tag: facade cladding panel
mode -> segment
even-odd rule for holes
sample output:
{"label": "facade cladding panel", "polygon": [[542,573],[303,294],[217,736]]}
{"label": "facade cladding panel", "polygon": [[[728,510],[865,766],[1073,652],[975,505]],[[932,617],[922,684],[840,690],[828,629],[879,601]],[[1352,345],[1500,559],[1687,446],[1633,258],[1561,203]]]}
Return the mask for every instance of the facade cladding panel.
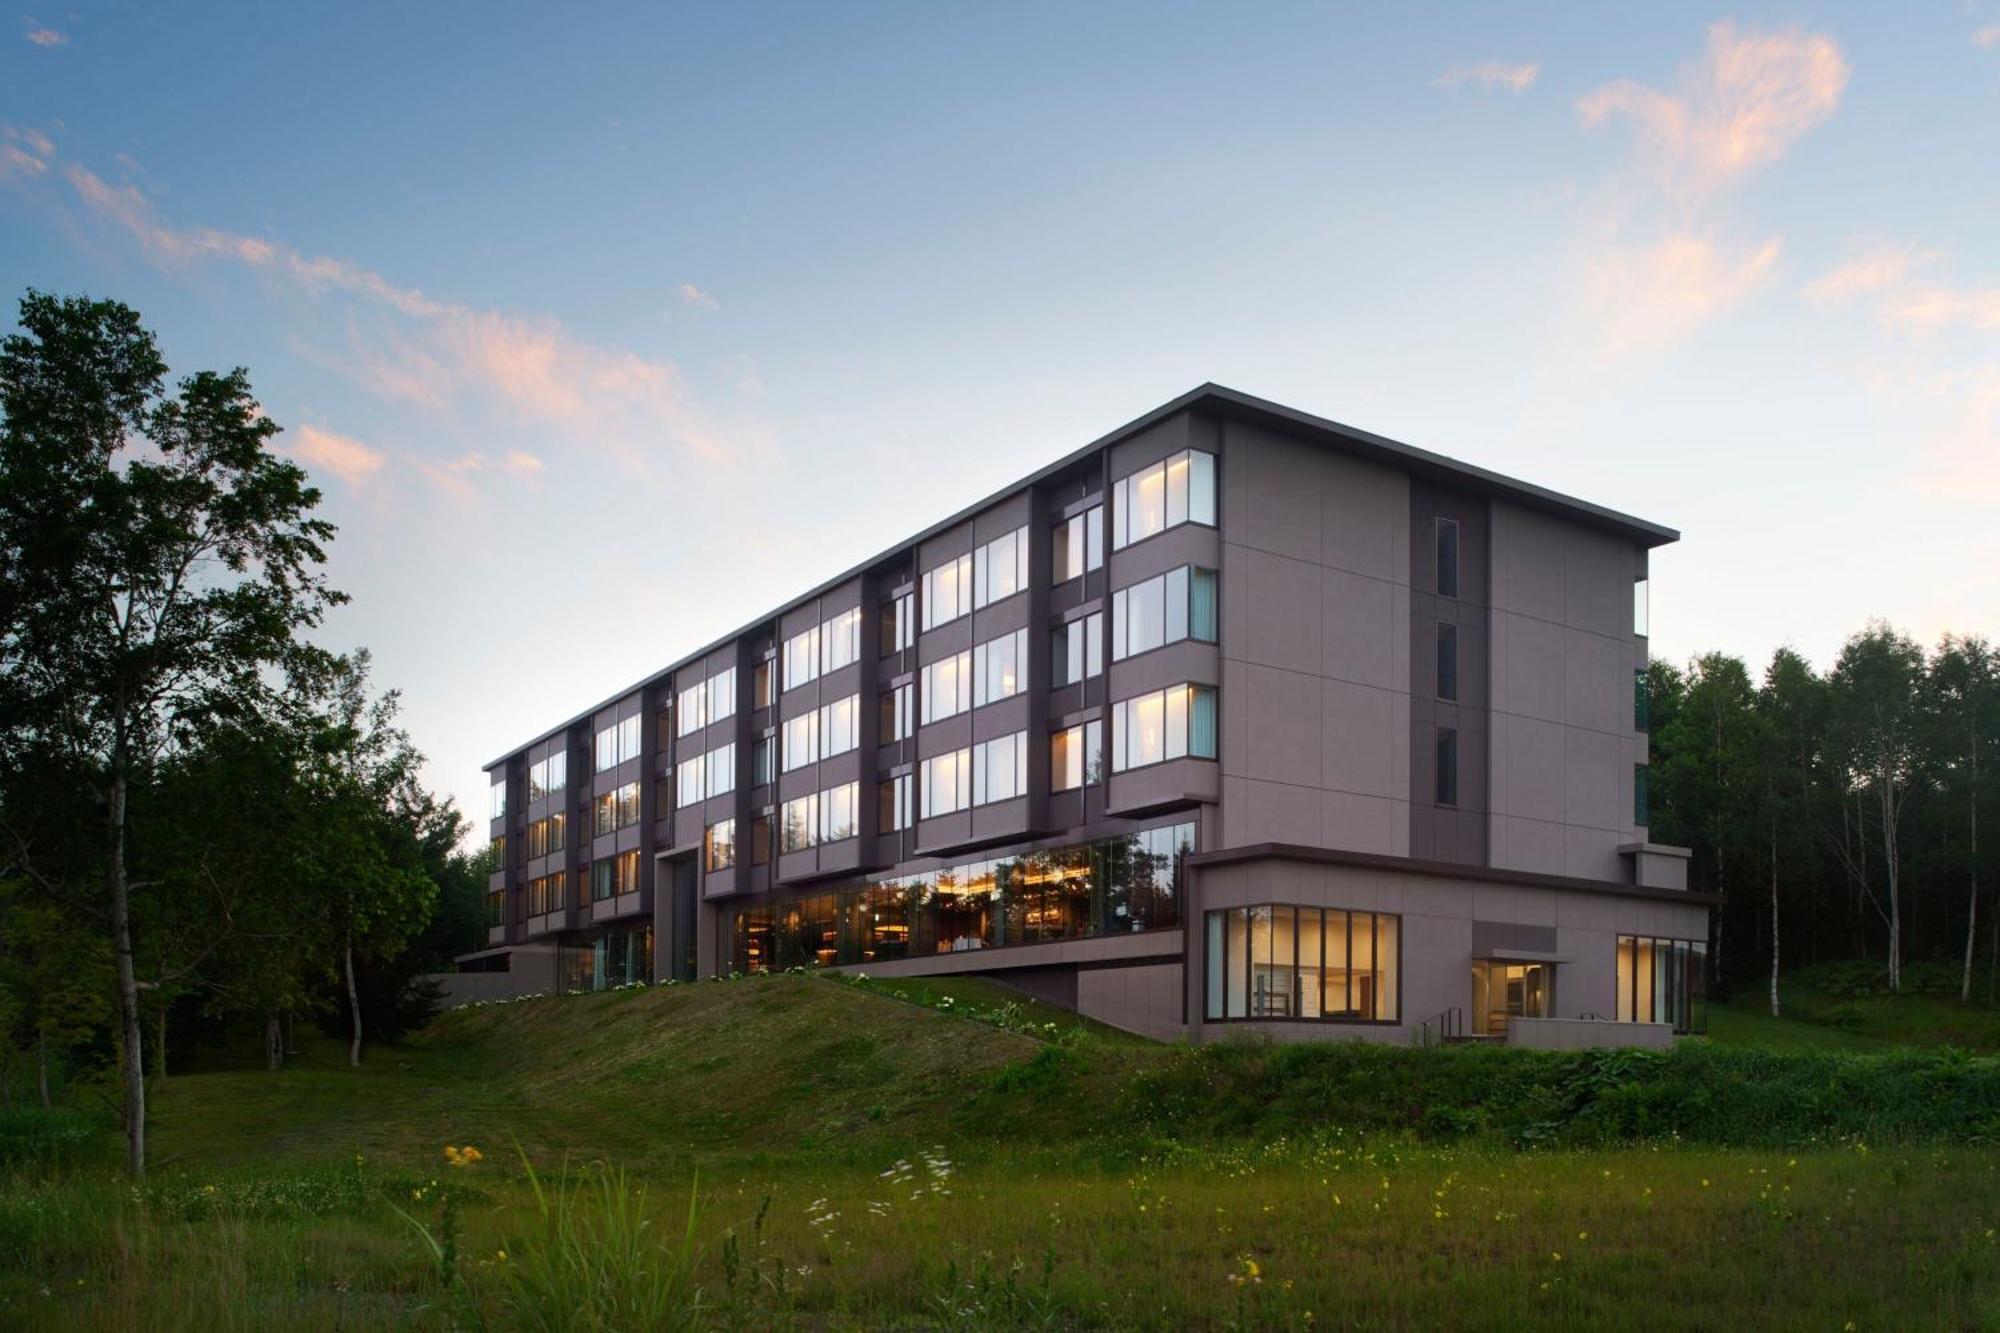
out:
{"label": "facade cladding panel", "polygon": [[[1393,1041],[1466,1029],[1493,1038],[1648,1042],[1700,1025],[1710,900],[1682,889],[1680,850],[1649,843],[1633,799],[1648,747],[1634,717],[1633,674],[1647,659],[1633,592],[1670,530],[1229,390],[1205,385],[831,581],[495,762],[488,948],[465,965],[486,971],[497,951],[554,948],[556,983],[573,989],[799,966],[857,967],[888,974],[976,973],[1148,1036],[1205,1040],[1244,1025],[1284,1039],[1348,1035]],[[550,790],[551,755],[568,765],[564,789]]]}

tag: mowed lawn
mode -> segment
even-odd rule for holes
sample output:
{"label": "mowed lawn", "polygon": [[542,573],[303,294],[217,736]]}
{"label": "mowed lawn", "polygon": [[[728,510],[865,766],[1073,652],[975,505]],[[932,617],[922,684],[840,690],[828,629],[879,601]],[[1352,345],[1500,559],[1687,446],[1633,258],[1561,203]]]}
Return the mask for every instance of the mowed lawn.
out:
{"label": "mowed lawn", "polygon": [[[1979,1328],[2000,1326],[2000,1147],[1852,1141],[1755,1151],[1677,1145],[1521,1150],[1481,1136],[1448,1143],[1342,1129],[1337,1118],[1280,1138],[1157,1137],[1120,1091],[1163,1049],[1081,1035],[1062,1046],[961,1016],[968,1009],[1019,1027],[1056,1020],[977,989],[892,998],[818,980],[775,979],[502,1006],[448,1015],[418,1042],[375,1050],[360,1073],[343,1068],[337,1044],[311,1044],[283,1075],[238,1068],[175,1077],[160,1096],[155,1181],[137,1194],[102,1165],[0,1176],[0,1328],[293,1329],[517,1327],[506,1278],[534,1252],[539,1223],[520,1153],[551,1179],[586,1177],[600,1160],[627,1168],[659,1247],[679,1238],[693,1198],[700,1328],[1126,1328]],[[413,1223],[442,1232],[447,1195],[457,1233],[450,1285]],[[471,1143],[482,1160],[452,1168],[442,1150]]]}

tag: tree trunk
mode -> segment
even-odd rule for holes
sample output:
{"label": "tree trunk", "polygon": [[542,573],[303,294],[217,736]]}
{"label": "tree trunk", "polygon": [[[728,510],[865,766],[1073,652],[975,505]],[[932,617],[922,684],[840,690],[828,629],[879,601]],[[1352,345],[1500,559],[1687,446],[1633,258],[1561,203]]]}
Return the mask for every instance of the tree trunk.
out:
{"label": "tree trunk", "polygon": [[265,1038],[267,1062],[267,1069],[272,1072],[277,1072],[282,1069],[284,1057],[284,1046],[280,1018],[276,1013],[267,1014]]}
{"label": "tree trunk", "polygon": [[1970,839],[1970,875],[1967,929],[1961,992],[1961,1003],[1970,1002],[1976,933],[1979,886],[1978,871],[1978,759],[1979,739],[1976,729],[1972,738],[1970,769],[1970,802],[1969,817]]}
{"label": "tree trunk", "polygon": [[124,1114],[128,1172],[136,1181],[145,1178],[145,1090],[140,1006],[133,953],[125,846],[127,798],[122,737],[113,751],[109,815],[111,851],[106,877],[115,954],[120,1031],[119,1056],[124,1094]]}
{"label": "tree trunk", "polygon": [[46,1032],[38,1029],[37,1034],[37,1075],[38,1089],[41,1105],[45,1111],[52,1109],[52,1102],[49,1088],[46,1043]]}
{"label": "tree trunk", "polygon": [[350,1066],[358,1068],[361,1062],[361,1051],[363,1036],[362,1016],[356,981],[351,933],[344,952],[345,979],[350,1007],[352,1030],[350,1050]]}
{"label": "tree trunk", "polygon": [[1894,774],[1885,756],[1879,759],[1876,774],[1882,829],[1889,918],[1889,985],[1892,993],[1900,993],[1902,940],[1899,883],[1899,860],[1896,825],[1897,819],[1896,800],[1893,788]]}
{"label": "tree trunk", "polygon": [[1770,825],[1770,865],[1771,933],[1770,956],[1770,1011],[1774,1018],[1780,1016],[1779,978],[1780,970],[1780,944],[1779,881],[1776,818],[1774,813]]}

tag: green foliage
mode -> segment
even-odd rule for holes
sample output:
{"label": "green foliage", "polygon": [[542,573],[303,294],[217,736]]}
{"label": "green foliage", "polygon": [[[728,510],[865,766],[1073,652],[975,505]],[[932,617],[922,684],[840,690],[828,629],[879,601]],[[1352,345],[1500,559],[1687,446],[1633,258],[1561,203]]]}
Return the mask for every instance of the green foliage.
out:
{"label": "green foliage", "polygon": [[104,1119],[66,1108],[50,1109],[21,1107],[0,1110],[0,1169],[30,1167],[42,1170],[58,1170],[98,1159],[109,1127]]}

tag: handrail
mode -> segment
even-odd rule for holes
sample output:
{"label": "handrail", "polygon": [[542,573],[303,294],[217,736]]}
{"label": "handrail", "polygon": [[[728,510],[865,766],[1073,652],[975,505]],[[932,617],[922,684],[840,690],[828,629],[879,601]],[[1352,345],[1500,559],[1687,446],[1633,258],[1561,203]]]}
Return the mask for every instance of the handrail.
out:
{"label": "handrail", "polygon": [[1464,1035],[1464,1015],[1462,1007],[1452,1006],[1422,1021],[1415,1031],[1416,1044],[1422,1047],[1437,1045]]}

